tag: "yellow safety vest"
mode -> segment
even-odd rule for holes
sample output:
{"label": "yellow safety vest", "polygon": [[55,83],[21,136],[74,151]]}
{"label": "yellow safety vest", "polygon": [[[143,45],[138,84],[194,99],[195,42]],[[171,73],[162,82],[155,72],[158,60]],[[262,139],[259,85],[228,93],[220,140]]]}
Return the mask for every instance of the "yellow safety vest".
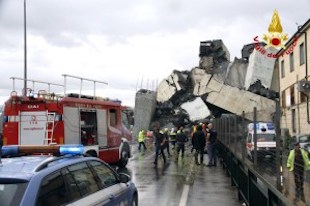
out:
{"label": "yellow safety vest", "polygon": [[138,142],[144,142],[145,138],[144,132],[145,131],[141,130],[138,135]]}

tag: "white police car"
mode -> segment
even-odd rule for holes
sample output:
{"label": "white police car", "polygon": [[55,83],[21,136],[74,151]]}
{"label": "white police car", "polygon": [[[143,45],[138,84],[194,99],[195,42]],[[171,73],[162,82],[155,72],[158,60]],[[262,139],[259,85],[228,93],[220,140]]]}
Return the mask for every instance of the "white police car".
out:
{"label": "white police car", "polygon": [[[138,192],[136,187],[127,174],[118,173],[106,163],[95,157],[83,157],[83,145],[53,145],[49,146],[3,146],[2,151],[2,155],[8,158],[1,158],[0,173],[0,206],[47,206],[70,205],[79,205],[83,206],[94,205],[118,205],[122,206],[131,205],[135,206],[138,205]],[[28,154],[25,156],[19,156],[22,154]]]}

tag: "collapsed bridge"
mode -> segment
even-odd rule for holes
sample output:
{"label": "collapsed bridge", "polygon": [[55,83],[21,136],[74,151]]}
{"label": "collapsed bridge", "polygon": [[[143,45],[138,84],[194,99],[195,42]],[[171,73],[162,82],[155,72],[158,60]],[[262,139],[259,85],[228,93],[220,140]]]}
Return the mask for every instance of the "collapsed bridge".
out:
{"label": "collapsed bridge", "polygon": [[[256,107],[258,112],[257,117],[258,121],[272,121],[275,111],[275,99],[278,98],[278,83],[277,68],[275,68],[275,59],[266,56],[262,54],[254,48],[254,44],[245,45],[242,50],[242,59],[235,58],[233,62],[228,61],[230,54],[221,40],[214,40],[212,41],[205,41],[200,43],[199,62],[199,66],[193,68],[189,71],[180,71],[174,70],[171,75],[161,81],[158,86],[156,91],[152,91],[143,89],[137,92],[134,111],[135,115],[135,124],[133,130],[135,136],[140,129],[151,129],[150,126],[154,121],[159,121],[162,127],[166,127],[170,128],[182,125],[190,125],[198,121],[207,121],[224,113],[229,113],[240,115],[244,112],[247,119],[252,120],[253,108]],[[271,48],[267,48],[272,52],[276,52]]]}

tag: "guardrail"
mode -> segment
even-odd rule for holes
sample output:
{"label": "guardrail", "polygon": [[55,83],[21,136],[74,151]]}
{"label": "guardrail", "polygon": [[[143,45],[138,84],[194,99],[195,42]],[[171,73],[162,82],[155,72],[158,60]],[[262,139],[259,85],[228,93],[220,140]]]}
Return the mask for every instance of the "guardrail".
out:
{"label": "guardrail", "polygon": [[293,205],[287,198],[286,196],[279,191],[271,184],[266,180],[257,172],[256,173],[255,168],[248,167],[245,163],[228,148],[220,141],[217,148],[219,156],[222,162],[223,167],[226,171],[228,176],[230,176],[231,180],[231,185],[237,187],[239,200],[243,200],[248,206],[280,206]]}
{"label": "guardrail", "polygon": [[[305,200],[298,200],[293,203],[295,196],[295,187],[294,174],[287,169],[287,162],[289,151],[284,137],[283,139],[279,133],[279,119],[275,118],[274,122],[276,133],[275,137],[276,141],[276,152],[265,154],[258,156],[258,151],[254,152],[254,158],[249,156],[247,149],[246,150],[248,138],[247,126],[250,122],[242,116],[238,116],[233,114],[226,114],[218,118],[214,119],[213,123],[218,134],[218,151],[224,167],[231,179],[232,185],[236,186],[238,190],[239,198],[243,200],[248,206],[257,205],[296,205],[301,206],[310,205],[310,191],[310,171],[305,171],[304,180],[304,188]],[[257,137],[253,139],[257,142]],[[255,113],[256,109],[252,112]],[[254,123],[256,122],[254,117]],[[263,150],[263,152],[269,152]]]}

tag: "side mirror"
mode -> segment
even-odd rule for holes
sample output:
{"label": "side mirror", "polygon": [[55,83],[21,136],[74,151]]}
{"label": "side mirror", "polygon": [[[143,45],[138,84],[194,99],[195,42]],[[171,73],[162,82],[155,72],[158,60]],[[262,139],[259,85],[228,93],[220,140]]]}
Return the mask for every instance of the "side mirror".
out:
{"label": "side mirror", "polygon": [[130,181],[131,179],[131,177],[127,174],[123,173],[119,173],[119,178],[121,183],[126,183]]}

